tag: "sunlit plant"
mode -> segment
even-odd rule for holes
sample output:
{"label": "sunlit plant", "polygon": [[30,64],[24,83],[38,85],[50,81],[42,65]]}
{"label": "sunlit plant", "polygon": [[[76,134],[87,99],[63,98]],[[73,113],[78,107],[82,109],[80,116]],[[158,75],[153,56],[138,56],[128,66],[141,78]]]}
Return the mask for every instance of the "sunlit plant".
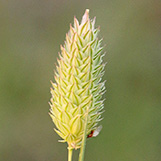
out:
{"label": "sunlit plant", "polygon": [[72,161],[72,153],[73,149],[80,149],[79,161],[83,161],[85,148],[86,138],[94,136],[97,136],[102,127],[97,125],[102,118],[101,117],[102,110],[104,107],[103,103],[102,96],[105,91],[105,82],[102,81],[102,77],[104,73],[104,69],[105,65],[102,60],[104,55],[102,52],[103,48],[101,45],[102,40],[98,39],[99,28],[95,28],[95,17],[92,21],[89,17],[89,10],[87,9],[84,14],[82,20],[80,24],[76,18],[74,18],[74,26],[70,25],[70,30],[66,36],[66,40],[64,46],[61,46],[61,53],[59,54],[58,65],[56,66],[55,77],[55,82],[57,83],[52,83],[51,93],[52,95],[50,102],[51,109],[50,110],[50,115],[56,127],[55,131],[61,138],[60,142],[67,142],[68,146],[68,161]]}

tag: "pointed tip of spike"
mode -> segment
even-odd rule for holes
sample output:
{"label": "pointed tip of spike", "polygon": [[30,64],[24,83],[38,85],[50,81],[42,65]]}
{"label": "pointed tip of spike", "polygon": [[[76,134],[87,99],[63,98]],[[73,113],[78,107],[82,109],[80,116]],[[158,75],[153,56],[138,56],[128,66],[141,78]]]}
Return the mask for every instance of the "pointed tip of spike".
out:
{"label": "pointed tip of spike", "polygon": [[86,9],[82,19],[82,22],[80,23],[85,23],[88,19],[89,21],[89,9]]}
{"label": "pointed tip of spike", "polygon": [[84,12],[89,14],[89,9],[85,9],[87,10]]}

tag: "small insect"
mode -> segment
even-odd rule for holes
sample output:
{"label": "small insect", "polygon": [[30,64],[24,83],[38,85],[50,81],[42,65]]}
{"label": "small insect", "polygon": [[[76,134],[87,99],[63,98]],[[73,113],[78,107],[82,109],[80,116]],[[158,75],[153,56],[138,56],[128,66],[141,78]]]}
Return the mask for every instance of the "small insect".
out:
{"label": "small insect", "polygon": [[102,125],[99,126],[94,130],[91,131],[90,134],[87,135],[87,138],[95,137],[98,136],[98,135],[100,132],[102,128]]}

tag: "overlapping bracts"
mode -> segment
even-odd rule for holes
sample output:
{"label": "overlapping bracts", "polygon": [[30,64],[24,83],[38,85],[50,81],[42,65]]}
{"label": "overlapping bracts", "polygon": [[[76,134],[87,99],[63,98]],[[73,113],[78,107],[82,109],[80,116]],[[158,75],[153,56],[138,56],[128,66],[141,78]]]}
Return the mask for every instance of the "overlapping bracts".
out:
{"label": "overlapping bracts", "polygon": [[74,18],[74,28],[71,24],[68,34],[66,34],[66,40],[64,46],[61,46],[61,53],[59,54],[58,65],[56,66],[55,79],[56,83],[52,83],[51,93],[52,97],[50,103],[51,108],[50,111],[50,115],[52,119],[56,126],[55,130],[62,139],[61,142],[67,142],[69,148],[79,149],[83,136],[84,130],[84,126],[86,115],[88,118],[87,131],[87,135],[96,128],[98,123],[101,119],[101,115],[103,107],[104,107],[103,103],[102,96],[105,90],[105,82],[102,82],[102,77],[104,73],[104,69],[105,65],[102,61],[103,57],[101,43],[103,41],[98,39],[99,28],[95,28],[95,18],[92,20],[89,19],[89,12],[90,11],[86,10],[84,15],[80,24],[76,18]]}

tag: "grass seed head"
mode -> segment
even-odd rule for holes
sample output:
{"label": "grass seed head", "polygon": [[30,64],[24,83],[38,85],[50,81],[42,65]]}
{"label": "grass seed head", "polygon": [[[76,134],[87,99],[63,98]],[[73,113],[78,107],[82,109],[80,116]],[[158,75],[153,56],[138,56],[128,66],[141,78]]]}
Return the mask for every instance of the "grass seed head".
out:
{"label": "grass seed head", "polygon": [[104,73],[104,66],[105,66],[102,62],[102,58],[103,56],[102,51],[101,40],[98,39],[98,33],[100,29],[95,27],[95,17],[92,21],[89,17],[89,11],[88,8],[83,16],[80,25],[78,21],[74,16],[74,26],[70,25],[70,29],[66,37],[64,46],[61,46],[61,52],[57,61],[58,65],[56,66],[55,79],[56,83],[52,83],[51,93],[52,97],[50,103],[51,108],[50,111],[50,115],[56,127],[55,132],[62,138],[61,142],[68,142],[68,148],[76,149],[80,148],[81,142],[83,137],[85,117],[88,116],[87,131],[87,137],[91,132],[91,131],[97,128],[98,123],[101,119],[101,113],[104,106],[102,99],[102,95],[105,90],[105,86],[103,81],[102,83],[102,77]]}

